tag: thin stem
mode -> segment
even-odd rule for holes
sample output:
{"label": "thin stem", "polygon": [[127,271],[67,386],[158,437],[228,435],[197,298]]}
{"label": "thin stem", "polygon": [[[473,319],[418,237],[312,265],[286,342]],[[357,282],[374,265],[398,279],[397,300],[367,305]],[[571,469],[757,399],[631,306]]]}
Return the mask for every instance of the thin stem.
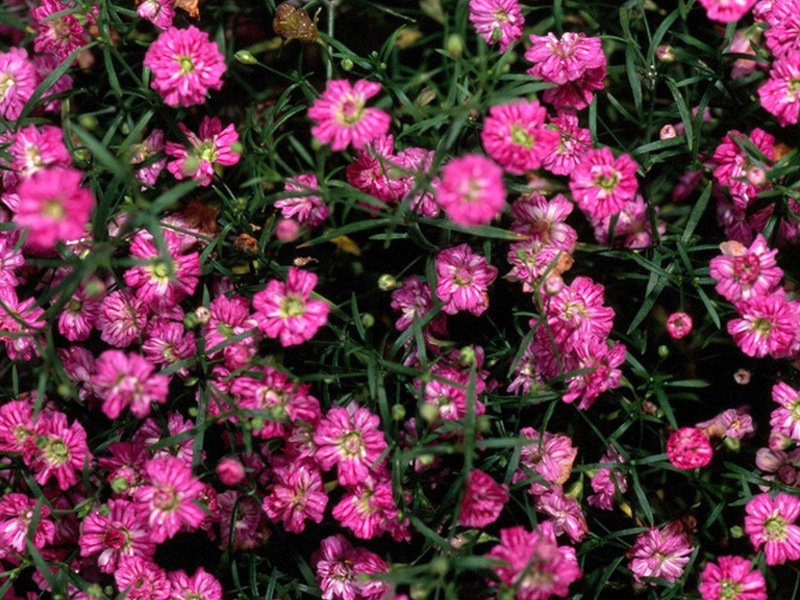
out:
{"label": "thin stem", "polygon": [[[334,35],[335,9],[338,4],[339,0],[326,0],[327,8],[327,32],[329,39],[333,39]],[[333,64],[330,45],[329,45],[327,54],[326,75],[327,80],[332,79],[333,73]]]}

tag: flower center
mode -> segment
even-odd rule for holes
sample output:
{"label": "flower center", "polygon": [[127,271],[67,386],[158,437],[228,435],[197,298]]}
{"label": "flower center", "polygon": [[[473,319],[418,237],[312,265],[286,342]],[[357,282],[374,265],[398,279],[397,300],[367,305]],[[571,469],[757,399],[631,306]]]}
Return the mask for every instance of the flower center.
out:
{"label": "flower center", "polygon": [[70,460],[71,454],[68,446],[60,439],[56,439],[49,441],[44,451],[48,462],[55,465],[59,466],[64,464]]}
{"label": "flower center", "polygon": [[768,319],[764,318],[757,318],[752,321],[752,331],[761,337],[766,339],[770,335],[772,327],[772,323]]}
{"label": "flower center", "polygon": [[783,540],[786,536],[786,531],[787,525],[786,521],[779,516],[775,515],[767,519],[764,525],[765,534],[768,541]]}
{"label": "flower center", "polygon": [[103,541],[103,545],[107,548],[114,550],[119,550],[127,547],[130,540],[128,532],[122,528],[116,527],[111,527],[106,530]]}
{"label": "flower center", "polygon": [[297,296],[287,296],[283,301],[279,314],[282,318],[293,317],[298,317],[304,315],[306,307],[303,299]]}
{"label": "flower center", "polygon": [[6,95],[12,87],[16,84],[16,81],[11,73],[2,73],[0,76],[0,100],[4,99]]}
{"label": "flower center", "polygon": [[607,193],[612,193],[619,182],[619,175],[617,171],[613,169],[608,169],[595,179],[595,184]]}
{"label": "flower center", "polygon": [[154,492],[153,501],[153,505],[158,509],[162,511],[169,512],[175,511],[179,506],[177,494],[172,486],[162,484],[157,486]]}
{"label": "flower center", "polygon": [[207,162],[214,163],[218,157],[218,153],[217,149],[212,141],[206,140],[201,143],[197,148],[197,154],[200,159]]}
{"label": "flower center", "polygon": [[347,126],[353,126],[360,122],[363,116],[365,100],[348,95],[341,103],[339,106],[338,115],[340,124]]}
{"label": "flower center", "polygon": [[184,76],[194,72],[195,68],[194,64],[190,56],[175,56],[176,59],[179,65],[180,73]]}
{"label": "flower center", "polygon": [[343,435],[339,440],[339,449],[344,457],[360,457],[363,451],[363,442],[359,433],[355,431],[351,431]]}
{"label": "flower center", "polygon": [[62,203],[55,199],[51,199],[45,201],[42,207],[42,215],[56,221],[60,221],[64,219],[65,213]]}
{"label": "flower center", "polygon": [[735,600],[743,590],[742,586],[728,579],[724,579],[720,581],[720,591],[719,600]]}
{"label": "flower center", "polygon": [[513,144],[524,147],[527,150],[531,150],[534,145],[535,141],[534,137],[532,136],[524,126],[517,124],[513,124],[510,129],[510,137]]}
{"label": "flower center", "polygon": [[79,300],[75,299],[71,299],[67,304],[66,309],[67,312],[76,315],[81,313],[83,303]]}
{"label": "flower center", "polygon": [[757,256],[753,255],[743,255],[734,258],[734,276],[743,284],[748,284],[755,280],[758,276],[760,271],[760,262]]}
{"label": "flower center", "polygon": [[796,422],[800,422],[800,396],[789,403],[787,407],[791,413],[792,417]]}

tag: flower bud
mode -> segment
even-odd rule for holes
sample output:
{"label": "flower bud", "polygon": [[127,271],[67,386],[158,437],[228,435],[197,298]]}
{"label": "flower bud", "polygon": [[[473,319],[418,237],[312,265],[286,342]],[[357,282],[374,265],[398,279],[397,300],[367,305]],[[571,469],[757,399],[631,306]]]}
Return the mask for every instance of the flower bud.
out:
{"label": "flower bud", "polygon": [[379,277],[378,282],[378,286],[380,290],[385,292],[392,290],[397,287],[398,283],[396,279],[392,275],[388,274],[384,274]]}
{"label": "flower bud", "polygon": [[244,64],[255,64],[259,61],[253,56],[253,54],[246,50],[240,50],[234,54],[237,61]]}
{"label": "flower bud", "polygon": [[225,485],[231,487],[241,483],[245,477],[245,471],[244,467],[240,461],[234,458],[225,458],[219,462],[216,468],[216,472],[221,482]]}
{"label": "flower bud", "polygon": [[677,135],[674,125],[668,124],[661,128],[660,133],[660,140],[666,140],[675,138]]}

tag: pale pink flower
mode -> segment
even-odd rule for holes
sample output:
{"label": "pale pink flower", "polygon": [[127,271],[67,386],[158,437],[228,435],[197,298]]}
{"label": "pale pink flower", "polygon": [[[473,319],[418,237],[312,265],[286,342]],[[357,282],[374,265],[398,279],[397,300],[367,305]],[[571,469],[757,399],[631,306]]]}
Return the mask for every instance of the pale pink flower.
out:
{"label": "pale pink flower", "polygon": [[573,209],[573,204],[560,193],[548,199],[536,191],[518,198],[511,206],[511,213],[514,220],[511,226],[511,231],[527,236],[531,240],[538,241],[564,251],[569,254],[574,252],[577,240],[577,233],[574,228],[565,222]]}
{"label": "pale pink flower", "polygon": [[257,321],[260,331],[272,339],[278,338],[282,346],[286,347],[300,344],[312,338],[327,322],[330,307],[326,301],[311,299],[311,294],[317,282],[316,274],[293,267],[290,267],[285,284],[277,280],[271,280],[267,285],[266,289],[256,293],[253,298],[252,305],[256,312],[253,317]]}
{"label": "pale pink flower", "polygon": [[589,532],[588,526],[579,503],[576,499],[565,495],[562,487],[556,486],[536,497],[536,511],[549,517],[548,522],[552,525],[555,535],[560,536],[565,532],[573,543],[580,543]]}
{"label": "pale pink flower", "polygon": [[459,524],[465,527],[483,528],[496,521],[509,498],[508,486],[497,484],[490,475],[474,468],[467,479],[459,513]]}
{"label": "pale pink flower", "polygon": [[172,26],[175,13],[172,0],[142,0],[137,9],[137,15],[141,18],[149,21],[158,28],[162,30],[166,30]]}
{"label": "pale pink flower", "polygon": [[[755,464],[761,470],[769,474],[763,477],[766,480],[775,480],[785,485],[795,487],[800,487],[800,448],[796,448],[788,452],[774,448],[761,448],[756,452]],[[770,437],[770,445],[773,445],[773,440],[775,440],[775,433]],[[765,491],[769,488],[764,487],[761,491]]]}
{"label": "pale pink flower", "polygon": [[550,523],[541,523],[536,531],[528,532],[521,526],[500,530],[500,544],[492,548],[487,556],[502,562],[502,566],[494,566],[493,569],[503,585],[516,600],[546,600],[552,596],[565,597],[569,594],[569,585],[582,577],[574,548],[567,546],[558,546]]}
{"label": "pale pink flower", "polygon": [[685,312],[678,311],[678,312],[671,313],[667,319],[666,326],[667,331],[671,338],[676,339],[681,339],[687,336],[692,330],[693,323],[691,317]]}
{"label": "pale pink flower", "polygon": [[13,221],[20,227],[28,230],[26,241],[27,246],[38,251],[49,251],[55,248],[57,242],[68,242],[82,237],[85,233],[87,224],[95,202],[91,191],[80,186],[83,175],[81,171],[67,167],[56,167],[37,171],[28,178],[22,181],[18,189],[19,201]]}
{"label": "pale pink flower", "polygon": [[758,568],[754,569],[751,561],[739,556],[719,556],[715,562],[708,562],[700,575],[700,583],[698,588],[703,600],[768,600],[765,580]]}
{"label": "pale pink flower", "polygon": [[737,409],[728,409],[724,411],[707,421],[698,423],[694,426],[704,431],[709,438],[718,437],[725,437],[733,439],[742,439],[753,435],[755,428],[752,417],[749,413],[749,406],[744,406]]}
{"label": "pale pink flower", "polygon": [[214,176],[216,165],[225,166],[232,166],[239,162],[240,156],[234,148],[240,138],[232,123],[223,129],[221,121],[214,117],[205,116],[201,122],[198,135],[191,131],[182,123],[177,124],[186,137],[189,147],[170,141],[166,142],[165,151],[167,155],[176,159],[167,164],[167,169],[179,180],[189,177],[198,181],[201,186],[209,186]]}
{"label": "pale pink flower", "polygon": [[781,381],[775,384],[772,389],[772,400],[780,406],[771,413],[770,424],[774,431],[779,432],[800,443],[800,393],[792,387]]}
{"label": "pale pink flower", "polygon": [[97,564],[103,573],[112,573],[118,568],[120,560],[123,556],[138,556],[142,558],[151,558],[155,551],[155,545],[145,524],[145,520],[134,504],[126,500],[113,498],[108,501],[106,509],[102,510],[97,506],[81,521],[80,556],[87,557],[97,555]]}
{"label": "pale pink flower", "polygon": [[543,168],[557,175],[569,175],[578,164],[581,158],[592,146],[592,140],[591,133],[588,129],[580,127],[577,116],[568,112],[560,112],[554,117],[549,118],[550,127],[555,129],[560,134],[560,142],[551,153],[543,156],[542,163]]}
{"label": "pale pink flower", "polygon": [[797,123],[800,110],[800,49],[790,51],[787,55],[776,59],[772,64],[768,79],[758,90],[759,99],[763,108],[768,112],[776,117],[779,124],[784,127]]}
{"label": "pale pink flower", "polygon": [[145,184],[151,186],[155,184],[161,172],[167,164],[167,158],[160,154],[164,152],[165,148],[164,139],[164,132],[160,129],[154,129],[145,140],[140,143],[132,145],[130,151],[132,155],[131,162],[134,166],[137,178]]}
{"label": "pale pink flower", "polygon": [[[526,442],[521,449],[520,468],[516,470],[512,478],[512,483],[528,480],[531,476],[529,472],[535,473],[547,484],[562,485],[569,479],[574,461],[578,451],[572,444],[572,439],[568,435],[554,434],[546,431],[542,434],[529,427],[519,430]],[[545,491],[548,487],[534,480],[531,485],[531,494],[536,495]]]}
{"label": "pale pink flower", "polygon": [[118,568],[114,572],[114,579],[119,590],[126,600],[171,600],[171,593],[172,589],[169,580],[165,571],[154,563],[151,558],[145,558],[138,556],[125,556],[120,560]]}
{"label": "pale pink flower", "polygon": [[478,34],[489,44],[499,42],[500,52],[505,52],[508,46],[520,40],[523,33],[524,20],[519,2],[515,0],[469,0],[469,20],[475,27]]}
{"label": "pale pink flower", "polygon": [[583,33],[566,32],[559,40],[553,33],[549,33],[545,36],[530,35],[531,47],[525,52],[525,58],[534,65],[526,71],[531,75],[551,83],[562,85],[580,80],[589,69],[605,68],[606,59],[602,49],[602,40],[598,37],[588,37]]}
{"label": "pale pink flower", "polygon": [[[54,54],[59,61],[63,61],[86,42],[86,34],[76,15],[71,11],[59,0],[43,0],[38,6],[31,10],[30,14],[37,31],[34,41],[34,49],[38,52],[44,54]],[[55,13],[64,13],[54,17]]]}
{"label": "pale pink flower", "polygon": [[800,514],[800,498],[780,492],[774,499],[768,494],[764,493],[752,498],[745,507],[746,513],[744,521],[744,529],[757,551],[763,546],[767,565],[776,565],[800,559],[800,526],[795,524]]}
{"label": "pale pink flower", "polygon": [[634,200],[638,187],[636,172],[639,165],[626,154],[622,154],[615,160],[609,148],[604,148],[587,151],[571,174],[569,186],[577,205],[592,219],[598,219],[620,212],[627,203]]}
{"label": "pale pink flower", "polygon": [[421,318],[430,311],[433,306],[431,289],[429,285],[413,274],[402,281],[401,287],[392,292],[390,307],[401,314],[394,325],[398,331],[404,331],[413,325],[414,320]]}
{"label": "pale pink flower", "polygon": [[468,227],[486,224],[498,216],[505,206],[506,190],[503,181],[503,170],[490,160],[480,155],[469,154],[452,160],[443,167],[441,179],[435,189],[436,202],[441,206],[449,219],[460,225]]}
{"label": "pale pink flower", "polygon": [[694,550],[694,546],[688,538],[680,521],[673,521],[662,528],[652,527],[648,530],[638,535],[632,547],[627,551],[626,556],[630,560],[629,567],[633,573],[635,582],[640,585],[656,585],[650,578],[657,578],[672,583],[682,576],[685,568],[689,561],[689,556]]}
{"label": "pale pink flower", "polygon": [[17,119],[20,115],[24,106],[31,97],[39,82],[39,76],[33,63],[29,60],[27,51],[21,48],[12,48],[7,52],[0,52],[0,116],[11,121]]}
{"label": "pale pink flower", "polygon": [[0,558],[10,551],[21,553],[26,553],[26,540],[29,536],[29,530],[35,514],[38,514],[37,526],[30,537],[34,546],[40,550],[54,541],[56,529],[54,524],[50,517],[50,510],[47,505],[20,493],[10,492],[0,496]]}
{"label": "pale pink flower", "polygon": [[151,402],[165,404],[168,391],[168,377],[154,373],[155,367],[136,353],[126,354],[117,350],[107,350],[100,355],[95,364],[97,370],[91,380],[93,388],[103,402],[102,410],[110,420],[117,418],[125,407],[129,407],[134,415],[139,418],[145,418],[150,412]]}
{"label": "pale pink flower", "polygon": [[391,120],[390,116],[383,111],[375,108],[366,108],[366,101],[380,92],[381,88],[380,84],[363,80],[357,81],[353,87],[348,80],[329,80],[326,89],[309,109],[308,114],[315,124],[311,131],[312,135],[323,144],[330,143],[333,151],[343,150],[352,143],[354,147],[360,148],[378,137],[385,136],[388,132]]}
{"label": "pale pink flower", "polygon": [[273,522],[282,522],[286,530],[293,533],[300,533],[304,531],[307,519],[317,523],[321,523],[329,500],[322,481],[321,472],[314,461],[306,459],[304,460],[291,460],[273,461],[273,479],[262,505],[264,511]]}
{"label": "pale pink flower", "polygon": [[315,458],[323,469],[329,470],[336,464],[338,481],[343,485],[356,485],[369,475],[387,446],[383,433],[380,429],[380,419],[365,408],[360,408],[351,403],[347,409],[340,407],[331,408],[323,420],[317,424],[313,438],[317,447]]}
{"label": "pale pink flower", "polygon": [[146,53],[143,64],[152,71],[151,88],[159,92],[165,103],[171,106],[190,106],[204,103],[207,93],[210,89],[219,90],[222,86],[222,76],[226,70],[224,59],[216,43],[211,41],[208,34],[191,25],[186,29],[171,27],[159,35],[158,39],[151,44]]}
{"label": "pale pink flower", "polygon": [[705,433],[697,427],[684,427],[673,432],[667,441],[666,450],[670,463],[678,469],[692,469],[707,466],[713,458],[713,449]]}
{"label": "pale pink flower", "polygon": [[44,343],[40,333],[47,323],[43,320],[44,310],[36,305],[35,297],[19,301],[14,287],[0,287],[0,341],[4,342],[7,355],[12,360],[30,360],[34,355],[39,356]]}
{"label": "pale pink flower", "polygon": [[736,241],[729,241],[719,245],[723,254],[712,259],[710,265],[710,275],[717,280],[716,291],[731,302],[747,300],[753,296],[766,295],[778,285],[783,275],[783,271],[776,263],[777,249],[770,249],[763,235],[758,234],[749,248]]}
{"label": "pale pink flower", "polygon": [[80,481],[80,474],[92,466],[92,455],[88,448],[86,432],[81,424],[76,420],[68,427],[66,414],[55,411],[52,415],[40,416],[35,426],[36,446],[30,460],[26,460],[34,474],[34,479],[41,485],[46,484],[51,477],[55,476],[59,489],[65,491]]}
{"label": "pale pink flower", "polygon": [[709,19],[721,23],[728,23],[737,21],[744,17],[756,3],[757,0],[700,0],[700,4],[705,8]]}
{"label": "pale pink flower", "polygon": [[160,543],[174,536],[181,528],[196,529],[204,519],[205,514],[196,501],[204,491],[204,485],[193,476],[191,468],[175,457],[150,459],[144,466],[147,481],[134,492],[134,503],[147,520],[152,541]]}
{"label": "pale pink flower", "polygon": [[229,490],[218,495],[218,503],[220,515],[219,524],[221,535],[220,548],[228,550],[249,550],[264,545],[271,535],[267,520],[267,516],[257,498],[250,495],[246,495],[234,490]]}
{"label": "pale pink flower", "polygon": [[342,534],[337,534],[322,540],[319,548],[311,555],[311,567],[316,570],[316,579],[322,591],[322,600],[383,600],[389,588],[388,582],[368,578],[370,574],[385,573],[390,566],[378,556],[361,547],[353,547]]}
{"label": "pale pink flower", "polygon": [[294,219],[301,225],[306,225],[310,227],[317,227],[325,221],[329,214],[329,210],[319,195],[318,182],[314,174],[309,173],[295,176],[287,179],[285,183],[285,192],[300,192],[301,195],[282,198],[275,202],[274,206],[280,209],[282,216],[286,219]]}
{"label": "pale pink flower", "polygon": [[612,466],[604,466],[598,469],[597,473],[591,479],[591,488],[596,493],[587,497],[587,503],[603,510],[612,510],[617,493],[624,494],[628,488],[627,478],[619,465],[625,462],[623,457],[613,445],[610,450],[600,458],[600,463],[611,463]]}
{"label": "pale pink flower", "polygon": [[13,136],[13,142],[7,151],[12,157],[11,166],[23,179],[44,168],[55,167],[69,167],[71,163],[71,158],[63,141],[63,131],[57,126],[45,125],[40,128],[34,125],[30,125],[17,131]]}
{"label": "pale pink flower", "polygon": [[488,288],[496,278],[498,271],[496,267],[489,265],[483,256],[474,253],[466,243],[461,245],[443,250],[436,254],[435,266],[438,277],[437,286],[435,291],[436,297],[445,303],[442,309],[445,313],[453,315],[461,311],[468,311],[475,316],[479,316],[485,312],[489,305]]}
{"label": "pale pink flower", "polygon": [[222,484],[231,487],[236,486],[244,481],[246,474],[244,465],[238,459],[231,457],[226,457],[217,463],[216,472]]}
{"label": "pale pink flower", "polygon": [[347,490],[341,500],[332,510],[332,516],[340,522],[342,526],[350,529],[355,537],[362,539],[371,539],[391,530],[391,523],[397,520],[398,514],[394,499],[391,480],[387,472],[368,476]]}
{"label": "pale pink flower", "polygon": [[97,321],[101,334],[101,339],[114,347],[123,348],[128,346],[142,335],[146,325],[148,312],[145,304],[134,296],[121,290],[117,290],[104,297],[101,303],[100,312]]}
{"label": "pale pink flower", "polygon": [[223,589],[221,584],[214,576],[207,572],[203,567],[199,567],[195,572],[193,576],[190,577],[182,570],[170,572],[167,577],[171,584],[172,593],[171,600],[223,600]]}
{"label": "pale pink flower", "polygon": [[768,355],[774,358],[781,358],[789,356],[796,352],[800,338],[800,332],[797,328],[797,323],[800,318],[800,308],[796,302],[789,301],[783,289],[780,288],[768,295],[757,295],[740,302],[737,306],[742,318],[729,321],[727,325],[728,332],[742,351],[749,356],[760,358]]}
{"label": "pale pink flower", "polygon": [[543,158],[553,152],[561,141],[558,132],[545,126],[546,111],[537,101],[525,102],[492,106],[486,119],[481,134],[482,145],[489,156],[503,167],[507,172],[518,175],[540,168]]}
{"label": "pale pink flower", "polygon": [[[760,35],[760,29],[755,27],[739,30],[735,33],[727,52],[731,54],[748,55],[753,58],[738,58],[733,62],[731,70],[731,78],[734,79],[745,77],[755,72],[759,65],[756,52],[753,46],[759,47]],[[769,47],[769,33],[767,33],[767,44]],[[768,31],[772,31],[772,26]]]}

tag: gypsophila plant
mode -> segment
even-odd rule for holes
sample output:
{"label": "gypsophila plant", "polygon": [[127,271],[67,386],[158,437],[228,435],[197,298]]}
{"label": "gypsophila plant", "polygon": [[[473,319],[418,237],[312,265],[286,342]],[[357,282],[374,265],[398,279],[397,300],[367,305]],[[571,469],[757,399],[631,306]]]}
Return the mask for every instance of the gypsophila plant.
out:
{"label": "gypsophila plant", "polygon": [[800,0],[554,0],[290,0],[5,0],[0,15],[0,598],[11,600],[461,600],[631,599],[759,600],[800,597]]}

